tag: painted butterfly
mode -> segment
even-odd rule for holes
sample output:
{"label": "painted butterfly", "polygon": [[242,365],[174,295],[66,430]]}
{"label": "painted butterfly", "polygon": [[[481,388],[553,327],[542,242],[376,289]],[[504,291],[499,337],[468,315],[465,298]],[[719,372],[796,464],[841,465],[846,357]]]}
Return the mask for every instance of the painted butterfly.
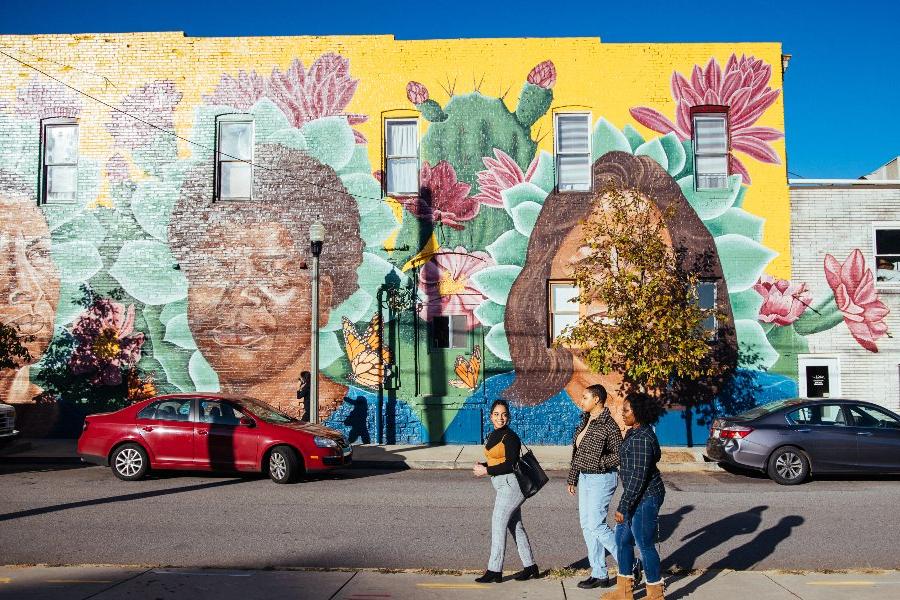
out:
{"label": "painted butterfly", "polygon": [[[381,347],[380,332],[381,328],[381,317],[377,312],[372,318],[364,333],[360,335],[353,323],[346,317],[342,318],[343,334],[345,345],[345,351],[351,367],[350,380],[358,385],[370,388],[377,388],[382,385],[386,376],[390,374],[391,353],[387,347]],[[379,358],[379,346],[382,350]]]}
{"label": "painted butterfly", "polygon": [[455,363],[455,372],[460,379],[450,380],[450,384],[457,388],[474,390],[477,386],[480,373],[481,361],[481,349],[477,344],[474,348],[471,358],[467,359],[462,355],[457,355]]}

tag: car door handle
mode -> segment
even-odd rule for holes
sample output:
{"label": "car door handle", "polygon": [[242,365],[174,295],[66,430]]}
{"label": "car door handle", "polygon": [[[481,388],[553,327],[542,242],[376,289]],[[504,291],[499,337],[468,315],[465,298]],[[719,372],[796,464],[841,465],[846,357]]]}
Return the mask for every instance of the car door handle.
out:
{"label": "car door handle", "polygon": [[200,429],[202,430],[197,430],[197,434],[203,436],[208,435],[208,431],[206,430]]}
{"label": "car door handle", "polygon": [[857,436],[866,436],[868,437],[874,435],[870,432],[857,432]]}
{"label": "car door handle", "polygon": [[150,426],[143,426],[141,429],[144,431],[149,432],[153,431],[154,427]]}
{"label": "car door handle", "polygon": [[801,433],[808,433],[812,430],[808,429],[797,429],[796,432]]}

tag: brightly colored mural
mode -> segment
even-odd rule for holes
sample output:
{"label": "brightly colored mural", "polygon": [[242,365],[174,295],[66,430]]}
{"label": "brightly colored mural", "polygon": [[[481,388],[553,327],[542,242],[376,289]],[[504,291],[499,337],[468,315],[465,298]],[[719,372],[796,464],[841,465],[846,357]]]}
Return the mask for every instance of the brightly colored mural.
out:
{"label": "brightly colored mural", "polygon": [[[812,299],[802,283],[790,283],[787,186],[784,182],[780,78],[771,68],[781,56],[775,45],[749,44],[741,57],[719,46],[674,46],[669,68],[649,68],[641,46],[606,48],[594,40],[536,44],[531,39],[500,46],[485,60],[487,41],[397,42],[383,38],[298,38],[282,46],[261,38],[237,42],[148,34],[179,57],[164,64],[130,52],[128,35],[86,40],[85,45],[116,44],[122,58],[103,83],[80,71],[71,86],[103,99],[112,109],[18,65],[3,65],[0,104],[0,247],[5,258],[0,317],[27,335],[35,362],[0,377],[2,399],[20,404],[20,423],[33,435],[74,435],[81,414],[114,408],[158,392],[220,391],[260,397],[293,416],[303,416],[302,373],[309,368],[310,311],[309,224],[321,218],[329,234],[322,255],[319,417],[357,442],[480,442],[488,428],[486,407],[498,396],[511,399],[515,424],[527,442],[567,444],[580,415],[573,400],[591,382],[616,387],[617,377],[590,374],[575,352],[548,344],[547,280],[566,278],[579,246],[580,224],[592,204],[584,193],[557,192],[553,132],[553,114],[573,110],[589,113],[593,190],[609,185],[642,193],[659,208],[675,207],[666,229],[705,275],[718,281],[717,307],[727,315],[718,344],[732,348],[756,401],[796,394],[797,360],[807,337],[844,323],[863,347],[876,352],[887,308],[877,299],[863,256],[822,257],[833,298]],[[695,191],[691,108],[712,103],[729,109],[730,175],[722,191]],[[62,116],[79,123],[76,200],[43,203],[42,122]],[[217,127],[236,116],[252,122],[252,200],[217,198]],[[419,119],[419,194],[389,195],[384,192],[384,118]],[[433,59],[441,48],[455,57],[455,74],[476,64],[480,79],[458,94],[450,63]],[[685,441],[685,423],[675,412],[659,428],[666,444]],[[54,60],[64,64],[77,59],[58,45]],[[506,101],[511,89],[520,89],[515,106]],[[102,72],[105,59],[98,58],[90,73]],[[625,73],[635,80],[613,85]]]}

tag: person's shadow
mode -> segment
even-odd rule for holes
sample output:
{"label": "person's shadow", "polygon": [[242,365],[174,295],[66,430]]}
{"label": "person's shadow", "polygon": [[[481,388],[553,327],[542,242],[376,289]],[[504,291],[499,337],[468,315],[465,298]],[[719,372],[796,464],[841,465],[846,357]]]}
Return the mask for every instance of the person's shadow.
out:
{"label": "person's shadow", "polygon": [[351,404],[352,408],[350,412],[343,422],[343,424],[349,426],[348,441],[351,444],[359,438],[363,444],[371,444],[371,439],[368,426],[368,404],[366,398],[361,396],[355,399],[348,397],[345,398],[345,402]]}
{"label": "person's shadow", "polygon": [[[762,521],[762,513],[769,507],[765,506],[757,506],[747,511],[733,514],[694,531],[681,538],[682,542],[688,541],[664,560],[662,566],[663,572],[677,572],[693,570],[696,561],[700,556],[726,542],[736,536],[752,533],[758,529]],[[670,531],[675,532],[673,527]]]}
{"label": "person's shadow", "polygon": [[694,510],[694,505],[686,505],[681,507],[675,512],[659,516],[658,543],[668,540],[677,530],[682,521],[686,515]]}
{"label": "person's shadow", "polygon": [[726,556],[712,564],[700,575],[672,594],[668,595],[669,600],[679,600],[690,597],[696,590],[715,579],[723,569],[729,569],[737,571],[745,571],[751,569],[773,553],[777,546],[783,541],[791,536],[792,530],[805,522],[804,518],[797,515],[791,515],[782,518],[776,525],[761,532],[751,540],[742,545],[731,549]]}

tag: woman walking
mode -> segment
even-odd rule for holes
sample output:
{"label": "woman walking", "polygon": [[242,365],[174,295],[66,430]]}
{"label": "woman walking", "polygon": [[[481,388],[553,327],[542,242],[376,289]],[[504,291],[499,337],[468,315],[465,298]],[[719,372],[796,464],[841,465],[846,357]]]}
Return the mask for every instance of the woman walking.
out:
{"label": "woman walking", "polygon": [[619,451],[619,465],[623,491],[615,517],[617,523],[615,538],[618,551],[617,558],[619,569],[616,588],[603,596],[601,600],[632,600],[634,581],[632,574],[635,557],[634,549],[635,543],[641,552],[646,580],[646,599],[651,600],[663,600],[663,585],[659,555],[654,545],[658,526],[658,514],[665,495],[665,488],[657,465],[662,456],[658,440],[652,428],[664,411],[656,398],[644,393],[632,393],[626,398],[622,408],[622,419],[628,428]]}
{"label": "woman walking", "polygon": [[508,404],[502,400],[497,400],[492,404],[490,416],[494,429],[485,442],[486,463],[476,463],[473,468],[473,472],[476,477],[491,476],[491,482],[496,491],[496,495],[492,519],[491,553],[487,569],[483,575],[474,581],[481,583],[501,583],[507,530],[513,535],[524,569],[514,577],[518,580],[526,580],[538,577],[538,568],[533,558],[527,534],[522,523],[520,508],[525,499],[512,467],[519,459],[521,443],[519,437],[508,426],[510,418]]}
{"label": "woman walking", "polygon": [[606,552],[615,557],[617,553],[615,535],[607,523],[609,504],[617,486],[618,453],[622,442],[622,436],[617,424],[606,407],[607,391],[602,385],[597,384],[586,387],[581,399],[580,406],[584,412],[580,423],[573,437],[572,459],[567,481],[567,492],[574,497],[577,493],[580,523],[587,548],[591,572],[590,576],[577,584],[579,588],[586,589],[612,586],[606,563]]}

